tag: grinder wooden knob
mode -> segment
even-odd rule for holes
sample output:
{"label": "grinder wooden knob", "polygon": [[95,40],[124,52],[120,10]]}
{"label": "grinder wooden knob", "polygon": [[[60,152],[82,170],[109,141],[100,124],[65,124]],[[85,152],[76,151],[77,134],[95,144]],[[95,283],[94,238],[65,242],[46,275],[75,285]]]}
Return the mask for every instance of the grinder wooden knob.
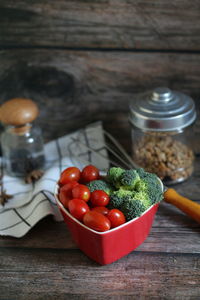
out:
{"label": "grinder wooden knob", "polygon": [[10,100],[9,100],[2,104],[0,108],[0,120],[3,124],[8,125],[19,126],[23,125],[27,123],[30,123],[36,119],[39,113],[38,107],[37,106],[32,100],[24,98],[15,98]]}

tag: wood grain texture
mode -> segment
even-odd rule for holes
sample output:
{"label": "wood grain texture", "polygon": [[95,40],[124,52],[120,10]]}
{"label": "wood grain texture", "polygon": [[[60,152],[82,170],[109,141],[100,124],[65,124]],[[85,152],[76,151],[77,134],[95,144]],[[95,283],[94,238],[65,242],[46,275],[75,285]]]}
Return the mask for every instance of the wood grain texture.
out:
{"label": "wood grain texture", "polygon": [[140,1],[124,0],[82,1],[84,0],[69,1],[59,0],[55,2],[46,0],[42,1],[13,1],[1,0],[0,7],[0,46],[8,46],[65,47],[90,48],[153,49],[192,50],[200,50],[200,4],[198,0],[192,1],[192,5],[188,0],[176,0],[172,1],[158,0]]}
{"label": "wood grain texture", "polygon": [[[122,52],[96,51],[38,50],[9,50],[0,52],[1,60],[0,78],[1,102],[14,97],[23,97],[32,98],[39,105],[41,112],[40,117],[38,121],[43,130],[46,140],[52,139],[59,135],[61,136],[86,124],[98,120],[104,121],[105,128],[117,137],[120,129],[120,135],[123,143],[129,143],[126,147],[130,149],[130,126],[128,122],[128,118],[129,102],[134,99],[136,94],[159,86],[167,86],[173,89],[181,91],[191,95],[195,99],[198,106],[200,78],[200,56],[195,54],[149,53],[126,53],[126,55]],[[199,123],[195,133],[199,135]],[[48,121],[48,130],[46,130],[46,124]],[[197,148],[199,144],[195,138]]]}
{"label": "wood grain texture", "polygon": [[[159,252],[164,253],[168,252],[173,253],[200,253],[200,225],[185,215],[177,209],[169,204],[162,202],[157,213],[150,233],[146,241],[136,250],[148,252]],[[73,241],[65,223],[57,223],[50,217],[43,220],[30,231],[25,237],[18,239],[7,237],[1,238],[0,249],[6,247],[23,248],[64,249],[77,249],[76,245]],[[184,186],[189,186],[186,182]],[[52,238],[52,236],[56,236],[56,238]]]}
{"label": "wood grain texture", "polygon": [[[102,120],[104,127],[120,141],[130,153],[131,148],[130,127],[128,120],[129,102],[134,99],[135,94],[160,86],[165,86],[190,94],[196,102],[199,117],[189,136],[196,154],[195,171],[191,178],[175,187],[178,192],[191,199],[200,202],[200,145],[199,141],[200,127],[200,54],[200,2],[183,0],[166,1],[162,0],[135,1],[129,0],[92,0],[24,1],[0,0],[0,7],[0,88],[1,94],[0,103],[14,97],[24,97],[34,99],[40,108],[40,115],[37,121],[43,130],[45,141],[49,141],[97,120]],[[200,228],[197,223],[169,204],[162,202],[159,208],[150,234],[144,243],[135,251],[110,265],[100,266],[85,256],[74,243],[64,223],[56,223],[50,216],[42,220],[24,237],[20,239],[5,237],[0,237],[0,300],[60,299],[151,299],[178,300],[199,299],[200,291]]]}
{"label": "wood grain texture", "polygon": [[49,250],[49,251],[26,249],[12,249],[6,248],[0,252],[0,264],[1,290],[0,299],[12,299],[45,299],[48,294],[48,299],[87,299],[162,299],[197,299],[200,293],[199,281],[200,277],[200,255],[182,254],[171,254],[147,253],[134,252],[123,258],[119,261],[107,266],[100,266],[91,261],[78,250]]}

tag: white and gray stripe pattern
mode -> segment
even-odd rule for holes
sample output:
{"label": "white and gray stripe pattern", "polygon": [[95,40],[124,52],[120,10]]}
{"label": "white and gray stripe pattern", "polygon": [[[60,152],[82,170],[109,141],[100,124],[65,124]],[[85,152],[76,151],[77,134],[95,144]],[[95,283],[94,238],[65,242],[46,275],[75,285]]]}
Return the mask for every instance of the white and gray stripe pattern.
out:
{"label": "white and gray stripe pattern", "polygon": [[95,165],[102,170],[106,170],[109,166],[109,162],[96,153],[92,153],[85,147],[77,142],[78,139],[84,144],[93,148],[107,158],[107,151],[105,147],[105,141],[101,121],[87,126],[85,128],[50,142],[45,145],[45,151],[46,163],[45,172],[42,178],[34,184],[25,184],[23,179],[11,177],[5,174],[3,178],[5,188],[7,193],[13,196],[4,206],[0,206],[0,235],[8,236],[21,237],[25,235],[39,220],[50,214],[54,215],[56,221],[61,221],[62,217],[55,202],[54,195],[55,186],[61,171],[70,166],[74,165],[82,169],[84,165],[91,163]]}

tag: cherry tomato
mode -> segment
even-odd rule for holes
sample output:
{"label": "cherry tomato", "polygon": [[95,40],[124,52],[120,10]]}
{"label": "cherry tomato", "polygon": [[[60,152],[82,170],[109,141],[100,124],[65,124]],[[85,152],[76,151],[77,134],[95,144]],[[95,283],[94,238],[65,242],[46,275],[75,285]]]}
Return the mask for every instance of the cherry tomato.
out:
{"label": "cherry tomato", "polygon": [[125,223],[126,221],[124,214],[118,209],[111,209],[108,214],[107,217],[110,221],[111,223],[111,227],[113,228],[121,225]]}
{"label": "cherry tomato", "polygon": [[84,167],[81,173],[81,178],[85,183],[95,180],[99,179],[99,171],[95,166],[91,165],[86,165],[88,166]]}
{"label": "cherry tomato", "polygon": [[83,217],[87,211],[88,213],[89,211],[89,207],[85,201],[81,199],[73,199],[68,202],[68,207],[71,214],[73,216],[77,219],[81,221],[82,221]]}
{"label": "cherry tomato", "polygon": [[73,181],[71,182],[70,182],[62,186],[59,191],[59,199],[64,206],[64,207],[68,208],[68,204],[69,200],[71,200],[73,198],[72,193],[72,189],[79,184],[77,183],[79,182]]}
{"label": "cherry tomato", "polygon": [[72,189],[72,194],[73,198],[78,198],[83,200],[87,202],[89,200],[90,196],[90,192],[89,188],[85,185],[81,184],[79,184]]}
{"label": "cherry tomato", "polygon": [[96,211],[103,214],[103,215],[107,215],[109,211],[109,209],[107,207],[103,206],[98,206],[94,207],[90,210],[92,211]]}
{"label": "cherry tomato", "polygon": [[107,193],[102,190],[96,190],[91,193],[91,202],[93,206],[104,206],[108,205],[110,199]]}
{"label": "cherry tomato", "polygon": [[61,174],[59,182],[62,186],[63,185],[72,181],[79,181],[81,172],[80,171],[78,168],[74,167],[68,167],[70,168],[66,168]]}
{"label": "cherry tomato", "polygon": [[108,218],[101,213],[94,211],[89,211],[88,213],[87,211],[83,217],[83,223],[90,228],[101,232],[109,230],[111,226],[111,224]]}

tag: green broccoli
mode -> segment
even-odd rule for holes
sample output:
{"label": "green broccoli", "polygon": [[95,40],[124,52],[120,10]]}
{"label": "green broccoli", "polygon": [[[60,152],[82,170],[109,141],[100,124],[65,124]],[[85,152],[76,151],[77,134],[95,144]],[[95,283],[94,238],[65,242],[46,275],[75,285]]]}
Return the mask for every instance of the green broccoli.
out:
{"label": "green broccoli", "polygon": [[147,172],[144,172],[146,171],[142,168],[138,168],[137,170],[136,168],[138,175],[141,177],[139,178],[144,178],[146,176]]}
{"label": "green broccoli", "polygon": [[145,193],[139,192],[138,194],[137,192],[132,194],[134,195],[131,197],[127,197],[124,201],[122,207],[121,205],[121,210],[124,214],[126,218],[127,222],[128,221],[136,217],[138,217],[142,215],[151,205],[150,199],[149,199],[147,194]]}
{"label": "green broccoli", "polygon": [[113,167],[109,169],[107,175],[107,180],[113,185],[117,188],[120,188],[121,184],[121,178],[122,174],[126,171],[124,169],[115,167]]}
{"label": "green broccoli", "polygon": [[159,180],[155,174],[146,172],[142,169],[138,169],[137,171],[139,174],[141,179],[140,181],[136,183],[135,190],[137,191],[141,191],[139,190],[145,191],[148,195],[150,199],[152,204],[154,204],[160,202],[163,198],[163,193],[161,185],[159,181]]}
{"label": "green broccoli", "polygon": [[129,194],[131,198],[132,192],[127,190],[121,189],[118,190],[113,192],[112,192],[110,196],[109,208],[120,208],[120,207],[122,204],[125,198],[126,198]]}
{"label": "green broccoli", "polygon": [[142,169],[137,169],[125,170],[118,168],[111,168],[112,170],[108,172],[108,174],[110,181],[119,190],[111,192],[110,199],[109,208],[117,208],[121,210],[124,214],[127,221],[139,216],[145,211],[152,205],[162,200],[163,194],[162,187],[156,175],[151,173],[146,172]]}
{"label": "green broccoli", "polygon": [[140,182],[140,177],[137,172],[137,170],[131,169],[130,170],[126,170],[121,176],[120,182],[121,181],[122,188],[129,190],[134,190],[135,187],[138,182]]}
{"label": "green broccoli", "polygon": [[111,186],[112,185],[103,180],[92,180],[94,181],[90,181],[87,185],[88,189],[89,187],[90,192],[92,192],[96,190],[101,190],[105,191],[109,196],[112,191],[113,191],[113,187]]}
{"label": "green broccoli", "polygon": [[120,189],[121,190],[112,193],[110,197],[110,201],[109,206],[111,208],[117,208],[121,210],[124,214],[126,218],[127,221],[139,216],[146,210],[151,206],[151,202],[146,192],[141,191],[139,192]]}

